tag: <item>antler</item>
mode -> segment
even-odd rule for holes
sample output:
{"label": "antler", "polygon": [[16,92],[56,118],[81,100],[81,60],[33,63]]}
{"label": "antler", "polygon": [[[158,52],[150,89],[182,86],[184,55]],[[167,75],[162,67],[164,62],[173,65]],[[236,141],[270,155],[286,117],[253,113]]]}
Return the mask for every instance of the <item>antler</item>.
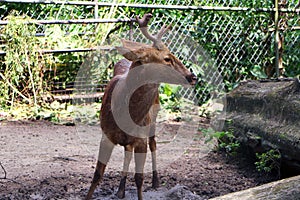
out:
{"label": "antler", "polygon": [[167,31],[167,30],[171,28],[171,23],[170,25],[166,27],[166,25],[164,24],[159,32],[154,36],[148,32],[148,24],[151,18],[152,18],[152,14],[148,13],[144,15],[142,19],[141,19],[137,16],[136,15],[136,19],[138,23],[141,30],[141,31],[145,37],[153,42],[153,46],[160,50],[166,48],[162,41],[162,37]]}

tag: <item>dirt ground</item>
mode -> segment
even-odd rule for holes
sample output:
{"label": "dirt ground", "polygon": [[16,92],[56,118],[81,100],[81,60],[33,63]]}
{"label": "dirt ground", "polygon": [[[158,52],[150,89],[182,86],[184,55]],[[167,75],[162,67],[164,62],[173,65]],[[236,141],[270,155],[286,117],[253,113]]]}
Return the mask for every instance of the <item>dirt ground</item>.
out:
{"label": "dirt ground", "polygon": [[[101,136],[99,125],[92,126],[84,125],[66,126],[53,124],[47,121],[13,122],[1,121],[0,126],[0,199],[82,199],[86,194],[93,175]],[[199,124],[187,125],[176,122],[167,121],[158,123],[157,130],[158,152],[158,168],[160,180],[160,186],[158,190],[149,189],[151,185],[151,174],[150,165],[151,159],[147,157],[147,161],[145,169],[144,194],[144,199],[162,199],[160,195],[177,185],[184,186],[193,193],[199,195],[199,199],[207,199],[256,186],[276,179],[270,175],[260,174],[256,171],[254,165],[249,162],[241,155],[234,157],[229,157],[222,153],[213,151],[213,143],[205,144],[201,132],[197,131]],[[119,183],[122,166],[123,152],[121,147],[116,147],[109,163],[102,182],[95,191],[94,198],[99,199],[116,199],[115,194]],[[130,174],[126,190],[126,199],[136,199],[135,186],[132,173]],[[207,127],[208,123],[205,119],[201,119],[200,127]],[[132,172],[134,166],[131,166]]]}

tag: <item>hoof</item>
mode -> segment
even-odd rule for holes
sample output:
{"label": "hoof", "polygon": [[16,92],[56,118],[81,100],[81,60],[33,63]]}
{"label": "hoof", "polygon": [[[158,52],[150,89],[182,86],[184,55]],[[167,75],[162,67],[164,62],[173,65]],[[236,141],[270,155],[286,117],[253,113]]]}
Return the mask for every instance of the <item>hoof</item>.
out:
{"label": "hoof", "polygon": [[121,191],[119,190],[116,194],[116,196],[120,199],[124,199],[125,197],[125,191]]}

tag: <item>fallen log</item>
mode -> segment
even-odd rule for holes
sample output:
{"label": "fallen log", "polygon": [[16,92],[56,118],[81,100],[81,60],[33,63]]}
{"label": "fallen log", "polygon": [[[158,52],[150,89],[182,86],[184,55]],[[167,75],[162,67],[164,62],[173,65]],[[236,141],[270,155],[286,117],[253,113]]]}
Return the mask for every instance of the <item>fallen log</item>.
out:
{"label": "fallen log", "polygon": [[256,187],[241,191],[229,194],[211,199],[212,200],[295,200],[300,198],[300,176],[297,176],[289,178],[280,180],[280,181],[273,182]]}
{"label": "fallen log", "polygon": [[248,81],[241,83],[238,87],[228,94],[226,98],[227,102],[227,110],[224,130],[231,130],[237,139],[244,145],[250,148],[253,153],[262,152],[272,149],[280,150],[281,158],[282,176],[285,177],[300,174],[300,88],[300,84],[298,79],[282,79],[284,80],[260,81]]}

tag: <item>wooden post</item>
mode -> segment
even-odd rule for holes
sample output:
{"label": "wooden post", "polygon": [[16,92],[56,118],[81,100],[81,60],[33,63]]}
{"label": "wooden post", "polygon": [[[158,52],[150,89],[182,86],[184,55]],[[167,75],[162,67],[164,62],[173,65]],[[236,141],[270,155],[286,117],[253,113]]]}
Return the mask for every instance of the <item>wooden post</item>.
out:
{"label": "wooden post", "polygon": [[275,13],[274,17],[275,25],[275,45],[274,43],[275,51],[275,67],[276,77],[279,77],[279,45],[280,41],[279,34],[279,10],[278,6],[279,2],[278,1],[280,0],[275,0]]}
{"label": "wooden post", "polygon": [[98,13],[98,0],[94,0],[95,4],[94,14],[94,18],[97,19],[99,18]]}
{"label": "wooden post", "polygon": [[133,21],[130,21],[129,23],[130,27],[129,34],[129,40],[131,40],[132,42],[133,38]]}

